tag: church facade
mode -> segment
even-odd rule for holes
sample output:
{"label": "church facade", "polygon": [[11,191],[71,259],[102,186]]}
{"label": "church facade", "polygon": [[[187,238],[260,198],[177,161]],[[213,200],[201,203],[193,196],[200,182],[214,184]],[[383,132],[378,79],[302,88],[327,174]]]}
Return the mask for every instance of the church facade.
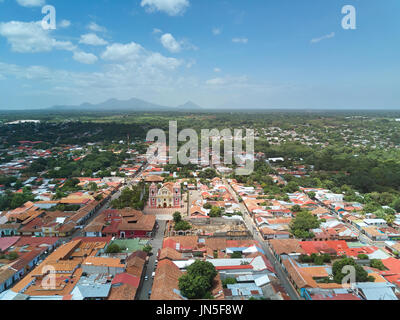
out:
{"label": "church facade", "polygon": [[150,208],[181,208],[182,204],[181,187],[179,183],[168,182],[162,185],[162,186],[159,190],[158,186],[154,183],[152,183],[149,189],[149,202],[148,204]]}

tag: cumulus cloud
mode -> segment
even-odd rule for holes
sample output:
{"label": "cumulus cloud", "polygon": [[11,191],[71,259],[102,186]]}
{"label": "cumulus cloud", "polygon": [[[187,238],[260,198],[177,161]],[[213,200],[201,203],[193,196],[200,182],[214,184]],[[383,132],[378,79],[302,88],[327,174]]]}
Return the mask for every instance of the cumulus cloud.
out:
{"label": "cumulus cloud", "polygon": [[168,69],[172,70],[178,68],[183,62],[175,58],[165,57],[159,53],[153,52],[147,50],[139,44],[132,42],[127,44],[115,43],[106,47],[105,51],[101,54],[101,58],[107,61],[123,63],[129,65],[134,65],[135,67],[154,68]]}
{"label": "cumulus cloud", "polygon": [[139,58],[140,56],[144,54],[145,50],[141,45],[133,42],[127,44],[115,43],[111,45],[107,46],[106,50],[101,55],[102,59],[110,61],[122,61],[135,60]]}
{"label": "cumulus cloud", "polygon": [[228,76],[226,77],[219,77],[207,80],[206,83],[206,85],[211,86],[234,86],[241,85],[245,84],[248,80],[248,78],[247,76],[243,76],[235,77]]}
{"label": "cumulus cloud", "polygon": [[233,43],[237,43],[246,44],[248,43],[248,39],[246,38],[233,38],[232,41]]}
{"label": "cumulus cloud", "polygon": [[169,33],[162,35],[161,40],[162,45],[169,51],[173,53],[175,53],[180,52],[182,48],[181,47],[180,43],[176,41],[176,39]]}
{"label": "cumulus cloud", "polygon": [[323,40],[335,37],[335,32],[332,32],[332,33],[325,35],[321,37],[312,39],[311,42],[312,43],[317,43]]}
{"label": "cumulus cloud", "polygon": [[212,31],[213,34],[216,35],[220,35],[222,32],[223,31],[219,28],[213,28]]}
{"label": "cumulus cloud", "polygon": [[91,53],[87,53],[82,51],[76,51],[75,53],[74,51],[73,59],[81,63],[86,64],[94,64],[98,60],[97,56]]}
{"label": "cumulus cloud", "polygon": [[106,32],[107,30],[106,28],[97,24],[93,22],[92,22],[88,24],[87,28],[92,31],[95,32]]}
{"label": "cumulus cloud", "polygon": [[91,33],[87,34],[81,35],[79,43],[80,43],[88,45],[99,46],[107,45],[108,43],[107,41],[99,37],[95,34],[94,33]]}
{"label": "cumulus cloud", "polygon": [[74,51],[76,47],[69,41],[59,41],[51,37],[51,30],[44,30],[41,25],[41,22],[30,22],[10,21],[12,22],[0,23],[0,36],[5,37],[10,45],[12,51],[21,53],[38,52],[48,52],[54,49]]}
{"label": "cumulus cloud", "polygon": [[71,22],[68,20],[63,20],[59,23],[59,27],[63,28],[67,28],[71,26]]}
{"label": "cumulus cloud", "polygon": [[141,2],[141,6],[146,8],[147,13],[148,12],[154,12],[159,11],[167,13],[168,15],[173,16],[182,15],[186,10],[188,8],[190,4],[188,0],[142,0]]}
{"label": "cumulus cloud", "polygon": [[192,44],[186,39],[179,40],[179,41],[175,39],[173,35],[169,33],[165,33],[167,34],[162,35],[160,39],[160,41],[164,48],[165,48],[172,53],[177,53],[183,50],[199,50],[196,46]]}
{"label": "cumulus cloud", "polygon": [[27,7],[34,7],[43,6],[45,4],[45,0],[17,0],[17,3],[22,6]]}

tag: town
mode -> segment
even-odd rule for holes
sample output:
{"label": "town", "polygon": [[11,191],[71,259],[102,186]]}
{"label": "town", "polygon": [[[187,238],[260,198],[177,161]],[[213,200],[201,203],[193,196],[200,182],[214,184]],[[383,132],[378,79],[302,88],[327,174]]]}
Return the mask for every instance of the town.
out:
{"label": "town", "polygon": [[[254,124],[257,147],[253,155],[243,151],[241,156],[254,159],[254,172],[248,176],[235,175],[236,166],[201,162],[202,154],[198,153],[198,164],[169,164],[169,153],[154,156],[150,151],[152,144],[138,128],[129,136],[121,124],[118,139],[105,142],[101,140],[107,125],[84,124],[79,122],[15,121],[4,122],[1,126],[0,203],[0,300],[191,300],[196,299],[237,301],[250,300],[398,300],[400,293],[400,197],[387,186],[398,187],[399,164],[390,162],[390,154],[399,150],[398,121],[368,116],[364,119],[349,117],[323,118],[324,126],[319,127],[314,119],[286,131],[282,126],[260,127]],[[357,170],[367,151],[374,155],[375,149],[381,151],[386,165],[372,165],[368,177],[377,176],[370,184]],[[341,140],[340,148],[354,148],[348,159],[334,154],[326,156]],[[360,121],[369,123],[374,129],[367,140],[357,125]],[[348,267],[354,271],[353,280],[347,281]],[[357,160],[356,169],[350,168],[351,158]],[[217,156],[214,149],[210,155],[211,160]],[[311,154],[317,147],[320,153]],[[329,122],[334,129],[331,136]],[[75,129],[71,140],[71,126]]]}

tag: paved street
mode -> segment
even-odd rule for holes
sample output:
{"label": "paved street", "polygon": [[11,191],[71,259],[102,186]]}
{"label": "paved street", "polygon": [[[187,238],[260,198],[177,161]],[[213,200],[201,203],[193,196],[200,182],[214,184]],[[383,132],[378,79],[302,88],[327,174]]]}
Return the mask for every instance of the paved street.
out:
{"label": "paved street", "polygon": [[[263,239],[259,233],[247,209],[242,202],[240,204],[241,210],[246,226],[253,236],[254,239],[258,241],[261,245],[269,261],[271,262],[282,285],[292,300],[299,300],[301,299],[296,291],[289,281],[281,265],[277,260],[269,247],[268,242]],[[225,185],[233,196],[236,201],[238,202],[237,196],[235,192],[229,184],[226,179],[222,179]]]}
{"label": "paved street", "polygon": [[[159,227],[155,236],[150,243],[153,249],[152,252],[153,254],[150,256],[143,273],[142,283],[138,290],[138,294],[137,295],[139,300],[149,300],[149,292],[152,288],[153,283],[152,274],[156,269],[155,265],[155,261],[157,258],[158,250],[162,248],[163,239],[166,226],[166,221],[157,220]],[[144,276],[148,276],[148,280],[144,280]]]}

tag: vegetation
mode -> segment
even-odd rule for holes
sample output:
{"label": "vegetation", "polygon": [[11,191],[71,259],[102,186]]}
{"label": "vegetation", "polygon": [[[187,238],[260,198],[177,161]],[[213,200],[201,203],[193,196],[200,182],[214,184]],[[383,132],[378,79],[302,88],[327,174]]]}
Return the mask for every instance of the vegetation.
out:
{"label": "vegetation", "polygon": [[331,256],[328,254],[324,254],[318,255],[314,253],[309,256],[307,255],[300,255],[299,260],[300,262],[305,263],[313,263],[316,265],[322,265],[326,263],[330,263],[331,261]]}
{"label": "vegetation", "polygon": [[123,252],[124,248],[123,248],[116,244],[111,244],[107,247],[106,252],[106,253],[111,254],[119,253]]}
{"label": "vegetation", "polygon": [[183,295],[189,299],[203,299],[211,295],[210,291],[213,286],[214,279],[217,274],[215,267],[209,262],[197,260],[187,268],[187,273],[179,278],[179,288]]}
{"label": "vegetation", "polygon": [[0,260],[4,260],[3,259],[7,260],[12,261],[16,260],[19,256],[18,253],[13,251],[14,252],[9,252],[8,254],[0,253]]}
{"label": "vegetation", "polygon": [[373,259],[370,261],[370,265],[373,269],[374,268],[378,269],[382,271],[387,270],[387,269],[384,265],[382,261],[378,259]]}
{"label": "vegetation", "polygon": [[138,210],[143,210],[147,200],[148,194],[145,189],[143,184],[139,184],[131,188],[133,189],[127,188],[123,189],[119,198],[112,201],[111,205],[114,209],[118,209],[131,208]]}
{"label": "vegetation", "polygon": [[24,187],[21,193],[15,193],[7,192],[3,195],[0,195],[0,211],[11,210],[12,210],[21,206],[26,202],[29,201],[33,201],[35,198],[31,191],[31,187]]}
{"label": "vegetation", "polygon": [[310,239],[314,237],[314,234],[309,230],[318,228],[320,226],[320,222],[317,217],[312,215],[309,211],[303,211],[296,214],[296,218],[292,220],[292,222],[290,226],[290,231],[296,238],[303,239]]}
{"label": "vegetation", "polygon": [[152,246],[151,245],[148,245],[144,246],[142,250],[148,254],[150,254],[152,250]]}
{"label": "vegetation", "polygon": [[232,259],[238,259],[242,258],[242,253],[240,251],[236,251],[232,253],[231,258]]}
{"label": "vegetation", "polygon": [[355,281],[358,282],[373,282],[375,281],[374,277],[368,275],[367,271],[364,270],[363,267],[357,264],[354,259],[350,258],[342,258],[342,259],[335,261],[332,268],[332,272],[334,277],[334,281],[337,283],[342,283],[343,278],[348,274],[348,271],[345,273],[342,272],[344,267],[346,266],[350,266],[354,267],[355,271]]}
{"label": "vegetation", "polygon": [[225,278],[227,279],[223,280],[222,281],[223,288],[227,288],[227,285],[230,284],[236,284],[237,282],[236,278]]}
{"label": "vegetation", "polygon": [[214,217],[221,217],[223,212],[222,208],[216,206],[212,206],[211,210],[210,211],[209,216],[213,218]]}
{"label": "vegetation", "polygon": [[174,226],[175,231],[186,231],[191,229],[192,228],[191,224],[188,221],[182,220],[177,223],[175,223],[175,228]]}

